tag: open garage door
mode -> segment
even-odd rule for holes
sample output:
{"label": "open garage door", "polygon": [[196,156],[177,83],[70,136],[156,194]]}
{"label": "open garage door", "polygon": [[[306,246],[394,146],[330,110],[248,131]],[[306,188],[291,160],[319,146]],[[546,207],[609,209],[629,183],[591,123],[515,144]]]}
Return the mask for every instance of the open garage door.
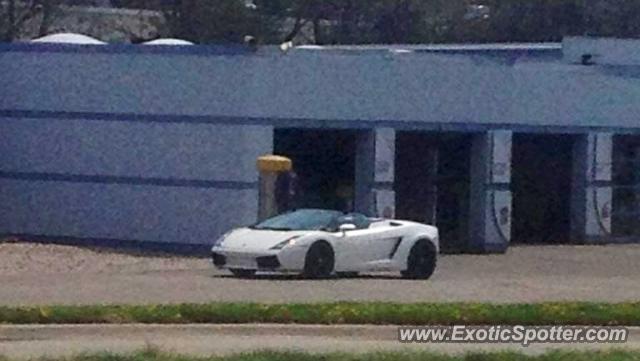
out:
{"label": "open garage door", "polygon": [[469,243],[470,155],[472,135],[459,133],[412,132],[398,132],[396,136],[395,188],[396,192],[396,218],[411,220],[436,225],[439,229],[442,250],[449,253],[467,250]]}
{"label": "open garage door", "polygon": [[613,202],[611,218],[612,222],[611,231],[611,236],[616,240],[624,241],[629,240],[637,240],[640,236],[640,136],[636,135],[619,135],[614,137],[612,173],[612,180]]}
{"label": "open garage door", "polygon": [[513,138],[512,159],[512,193],[513,197],[512,230],[512,243],[569,243],[571,238],[571,227],[570,222],[571,212],[572,170],[574,137],[570,135],[526,134],[514,134]]}
{"label": "open garage door", "polygon": [[296,129],[276,129],[274,135],[274,148],[275,154],[287,156],[292,159],[294,169],[297,175],[297,194],[293,203],[294,208],[324,208],[348,211],[353,210],[355,174],[356,131],[344,130],[332,130]]}

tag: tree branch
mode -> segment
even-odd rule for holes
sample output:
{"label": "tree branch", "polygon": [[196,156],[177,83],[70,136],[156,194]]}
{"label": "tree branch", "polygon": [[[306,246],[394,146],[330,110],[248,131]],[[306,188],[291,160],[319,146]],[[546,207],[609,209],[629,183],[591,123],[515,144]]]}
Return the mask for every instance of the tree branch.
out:
{"label": "tree branch", "polygon": [[17,20],[15,20],[14,26],[16,30],[16,31],[28,20],[32,18],[38,13],[39,7],[38,8],[39,2],[35,0],[33,0],[29,2],[29,6],[27,8],[20,16]]}
{"label": "tree branch", "polygon": [[299,33],[303,27],[307,24],[309,20],[307,19],[303,19],[301,15],[297,16],[295,21],[294,26],[290,32],[285,36],[284,41],[284,42],[288,42],[293,40]]}

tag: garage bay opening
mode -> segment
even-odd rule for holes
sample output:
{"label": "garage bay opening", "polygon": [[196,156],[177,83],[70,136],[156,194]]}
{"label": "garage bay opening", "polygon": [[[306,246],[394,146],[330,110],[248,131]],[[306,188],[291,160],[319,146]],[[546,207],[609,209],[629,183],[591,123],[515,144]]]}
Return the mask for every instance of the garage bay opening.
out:
{"label": "garage bay opening", "polygon": [[348,130],[328,130],[287,128],[285,129],[276,129],[274,133],[274,153],[291,158],[296,176],[296,186],[297,192],[293,206],[297,208],[324,208],[345,211],[353,211],[355,174],[356,131]]}
{"label": "garage bay opening", "polygon": [[512,159],[512,193],[513,197],[512,230],[512,243],[569,243],[571,239],[570,231],[573,155],[573,148],[576,140],[574,136],[558,134],[514,134],[513,138]]}
{"label": "garage bay opening", "polygon": [[396,218],[411,220],[436,225],[439,229],[442,250],[446,252],[458,252],[466,250],[469,244],[470,157],[472,134],[461,133],[409,132],[397,132],[396,139],[395,184],[396,198]]}
{"label": "garage bay opening", "polygon": [[619,135],[614,138],[612,173],[613,173],[613,181],[612,236],[621,239],[637,239],[640,235],[640,136],[636,135]]}

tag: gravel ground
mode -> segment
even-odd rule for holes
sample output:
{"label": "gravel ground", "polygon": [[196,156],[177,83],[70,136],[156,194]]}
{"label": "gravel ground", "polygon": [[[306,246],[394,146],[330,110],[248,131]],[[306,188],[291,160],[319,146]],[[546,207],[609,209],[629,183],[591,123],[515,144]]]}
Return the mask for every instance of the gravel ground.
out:
{"label": "gravel ground", "polygon": [[190,269],[194,267],[202,266],[203,260],[195,258],[168,255],[158,253],[146,254],[139,252],[115,252],[114,250],[97,248],[85,248],[70,246],[48,244],[13,242],[0,242],[0,277],[33,274],[37,275],[46,274],[85,273],[134,273],[154,271],[181,270]]}
{"label": "gravel ground", "polygon": [[22,243],[0,243],[0,305],[124,303],[158,303],[223,301],[306,302],[348,300],[372,300],[401,302],[446,301],[532,302],[570,300],[599,301],[640,301],[640,245],[576,246],[549,246],[513,247],[504,255],[446,255],[441,257],[435,275],[428,281],[401,280],[396,274],[381,273],[365,275],[356,279],[307,280],[282,276],[266,276],[253,279],[236,279],[223,272],[214,270],[207,259],[154,255],[115,253],[111,251],[64,246]]}

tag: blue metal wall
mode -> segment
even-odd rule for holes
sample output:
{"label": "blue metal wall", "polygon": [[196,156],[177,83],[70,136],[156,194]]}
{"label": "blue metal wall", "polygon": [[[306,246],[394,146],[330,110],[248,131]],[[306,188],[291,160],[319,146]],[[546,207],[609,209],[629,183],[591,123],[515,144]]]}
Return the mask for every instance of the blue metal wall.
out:
{"label": "blue metal wall", "polygon": [[257,175],[254,161],[258,155],[270,152],[272,144],[272,128],[265,126],[234,127],[229,125],[114,121],[104,121],[88,119],[50,119],[0,118],[0,155],[0,219],[1,231],[7,233],[157,241],[181,243],[209,243],[222,232],[232,227],[253,222],[257,211]]}
{"label": "blue metal wall", "polygon": [[511,60],[487,55],[452,54],[327,51],[295,50],[285,54],[269,50],[231,55],[197,53],[198,46],[186,54],[137,51],[135,46],[112,51],[110,46],[76,47],[68,46],[55,50],[29,45],[20,47],[5,46],[0,53],[1,81],[8,93],[0,99],[0,111],[19,110],[53,112],[85,112],[97,117],[110,118],[115,113],[129,113],[141,119],[166,119],[176,116],[189,117],[189,121],[218,121],[283,125],[298,122],[306,125],[369,126],[452,128],[561,128],[574,132],[578,128],[637,129],[636,114],[640,113],[640,84],[635,66],[602,66],[588,67],[531,55]]}
{"label": "blue metal wall", "polygon": [[228,228],[254,221],[257,213],[257,186],[256,157],[273,149],[273,127],[285,126],[414,129],[482,130],[497,129],[576,132],[610,129],[620,132],[639,131],[640,83],[632,66],[587,67],[562,62],[547,55],[526,54],[522,57],[450,54],[294,50],[286,55],[269,49],[251,53],[245,49],[225,50],[204,47],[170,48],[15,44],[0,46],[0,233],[185,243],[209,243]]}
{"label": "blue metal wall", "polygon": [[[149,65],[154,71],[129,70],[130,61],[122,55],[102,58],[74,53],[5,52],[1,54],[3,94],[0,118],[0,233],[35,236],[86,238],[117,241],[126,240],[198,244],[209,243],[229,228],[254,222],[257,211],[257,173],[254,159],[272,150],[272,127],[265,125],[234,126],[214,117],[182,117],[176,110],[195,112],[196,108],[180,103],[198,93],[208,105],[216,102],[211,93],[189,87],[182,89],[158,86],[171,77],[173,83],[180,84],[179,73],[172,74],[162,67],[163,59]],[[148,117],[163,112],[173,114],[165,117]],[[99,115],[85,110],[100,110]]]}

